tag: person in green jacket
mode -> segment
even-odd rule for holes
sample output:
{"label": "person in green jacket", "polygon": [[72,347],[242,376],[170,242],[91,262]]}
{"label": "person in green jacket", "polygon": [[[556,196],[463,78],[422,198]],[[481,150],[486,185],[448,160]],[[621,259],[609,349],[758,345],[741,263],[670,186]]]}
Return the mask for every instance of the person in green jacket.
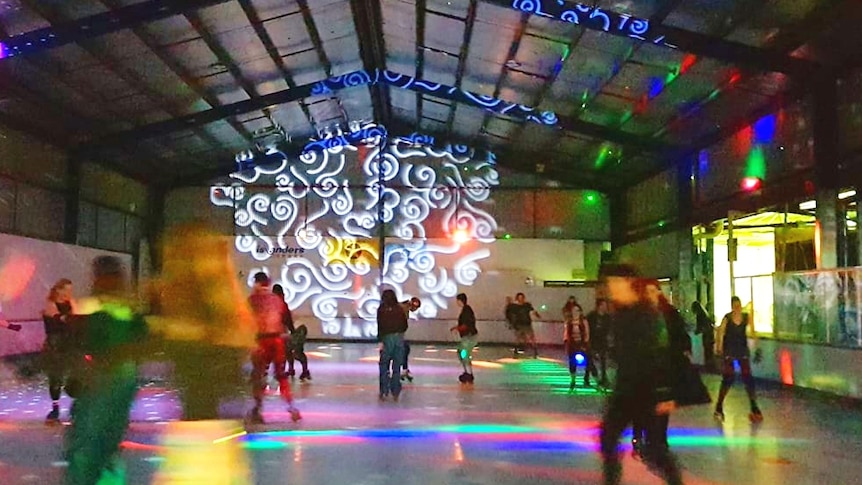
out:
{"label": "person in green jacket", "polygon": [[135,312],[129,303],[128,292],[128,274],[119,259],[112,256],[102,256],[95,259],[93,266],[93,296],[80,304],[79,315],[72,318],[74,330],[89,363],[84,379],[83,390],[77,400],[73,424],[66,438],[66,456],[69,464],[65,478],[65,485],[92,485],[109,482],[124,482],[122,467],[118,458],[120,445],[129,423],[129,413],[137,391],[137,361],[148,332],[148,327],[142,316]]}

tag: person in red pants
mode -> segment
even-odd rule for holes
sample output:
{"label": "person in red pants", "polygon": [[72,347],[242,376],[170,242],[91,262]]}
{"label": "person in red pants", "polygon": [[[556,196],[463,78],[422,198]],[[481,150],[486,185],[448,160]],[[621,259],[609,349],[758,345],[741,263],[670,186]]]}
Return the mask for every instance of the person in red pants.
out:
{"label": "person in red pants", "polygon": [[249,300],[257,325],[257,347],[252,354],[252,389],[255,405],[248,415],[248,421],[252,424],[260,424],[264,422],[261,413],[262,403],[266,385],[266,374],[270,365],[274,364],[275,376],[279,384],[281,397],[288,403],[290,415],[293,421],[298,421],[301,417],[299,410],[295,408],[286,371],[287,351],[283,336],[284,332],[283,325],[286,308],[283,299],[272,293],[270,286],[270,279],[264,272],[257,272],[254,277],[254,286]]}

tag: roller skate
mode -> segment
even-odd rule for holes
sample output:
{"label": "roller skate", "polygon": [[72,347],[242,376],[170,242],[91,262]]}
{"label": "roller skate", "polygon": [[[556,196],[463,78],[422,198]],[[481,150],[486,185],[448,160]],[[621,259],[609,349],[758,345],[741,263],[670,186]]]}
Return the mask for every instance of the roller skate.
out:
{"label": "roller skate", "polygon": [[292,405],[291,405],[288,410],[289,414],[290,412],[291,419],[294,423],[302,419],[302,417],[300,411]]}
{"label": "roller skate", "polygon": [[246,416],[245,421],[247,425],[261,425],[265,424],[265,422],[259,408],[255,406]]}
{"label": "roller skate", "polygon": [[51,412],[49,412],[45,419],[45,424],[50,425],[56,425],[60,423],[60,414],[59,407],[53,407]]}
{"label": "roller skate", "polygon": [[631,439],[632,449],[632,458],[637,459],[642,459],[643,452],[641,440],[635,438]]}
{"label": "roller skate", "polygon": [[312,380],[309,370],[305,370],[300,374],[300,378],[299,376],[301,382],[310,381]]}
{"label": "roller skate", "polygon": [[407,380],[407,381],[412,383],[413,381],[413,377],[409,369],[406,369],[402,371],[401,376],[401,381],[403,381]]}
{"label": "roller skate", "polygon": [[573,393],[575,389],[576,385],[576,381],[574,376],[572,376],[570,383],[569,389],[569,393]]}
{"label": "roller skate", "polygon": [[296,372],[295,369],[291,368],[287,371],[287,376],[293,378],[296,376]]}
{"label": "roller skate", "polygon": [[393,401],[395,402],[399,402],[400,397],[400,393],[393,393]]}
{"label": "roller skate", "polygon": [[725,418],[725,416],[723,412],[723,408],[717,407],[714,412],[713,416],[716,421],[722,423],[720,422],[724,422]]}
{"label": "roller skate", "polygon": [[380,393],[378,397],[378,398],[380,402],[384,402],[386,399],[388,395],[387,393]]}
{"label": "roller skate", "polygon": [[756,406],[753,406],[749,415],[749,420],[753,423],[759,423],[763,421],[763,416],[759,408],[755,405]]}

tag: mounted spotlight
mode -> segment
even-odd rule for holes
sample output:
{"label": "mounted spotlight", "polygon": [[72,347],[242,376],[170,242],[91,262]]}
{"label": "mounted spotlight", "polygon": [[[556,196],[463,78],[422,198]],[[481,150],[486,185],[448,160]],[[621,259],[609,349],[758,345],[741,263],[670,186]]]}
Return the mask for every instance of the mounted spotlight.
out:
{"label": "mounted spotlight", "polygon": [[279,124],[274,123],[270,126],[256,130],[252,133],[252,139],[257,150],[262,153],[267,154],[272,150],[277,148],[278,145],[285,142],[290,142],[290,138]]}
{"label": "mounted spotlight", "polygon": [[757,177],[745,177],[741,183],[741,187],[744,191],[749,192],[754,192],[760,189],[762,185],[762,180]]}

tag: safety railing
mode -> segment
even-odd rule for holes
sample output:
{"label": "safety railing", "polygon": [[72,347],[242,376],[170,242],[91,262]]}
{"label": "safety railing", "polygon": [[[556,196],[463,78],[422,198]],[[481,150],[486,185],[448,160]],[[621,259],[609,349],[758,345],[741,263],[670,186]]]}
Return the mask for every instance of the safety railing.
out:
{"label": "safety railing", "polygon": [[844,347],[862,348],[862,274],[862,267],[841,269],[786,273],[776,273],[773,277],[774,320],[774,334],[775,338]]}

